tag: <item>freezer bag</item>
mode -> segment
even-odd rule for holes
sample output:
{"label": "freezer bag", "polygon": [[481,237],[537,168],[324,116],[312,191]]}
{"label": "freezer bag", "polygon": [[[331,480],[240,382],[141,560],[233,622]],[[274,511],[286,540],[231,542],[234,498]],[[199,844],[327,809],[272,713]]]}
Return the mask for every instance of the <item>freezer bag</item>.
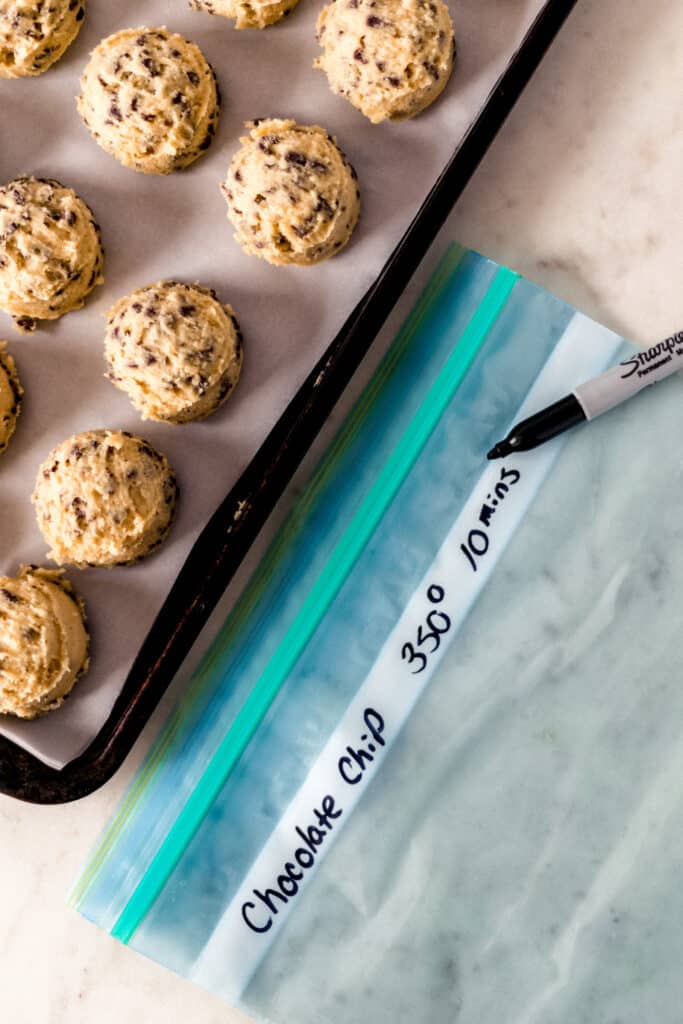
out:
{"label": "freezer bag", "polygon": [[622,339],[507,269],[452,245],[370,383],[325,454],[165,726],[71,894],[72,905],[122,941],[267,1021],[332,1022],[466,1021],[675,1020],[683,999],[678,950],[683,906],[676,866],[680,861],[683,757],[676,601],[683,560],[680,519],[668,512],[683,495],[682,462],[672,441],[680,416],[680,383],[674,379],[566,438],[491,464],[484,455],[515,421],[557,399],[619,358]]}

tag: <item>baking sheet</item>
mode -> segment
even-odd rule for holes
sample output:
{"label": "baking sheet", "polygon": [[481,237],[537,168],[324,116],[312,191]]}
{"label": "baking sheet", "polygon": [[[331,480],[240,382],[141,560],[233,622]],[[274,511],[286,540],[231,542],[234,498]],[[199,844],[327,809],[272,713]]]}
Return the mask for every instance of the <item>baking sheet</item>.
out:
{"label": "baking sheet", "polygon": [[[27,393],[17,434],[0,462],[0,573],[12,574],[23,561],[46,563],[46,545],[36,527],[29,499],[38,465],[54,445],[75,432],[98,427],[126,429],[145,436],[171,459],[182,487],[179,515],[171,537],[158,554],[129,569],[68,571],[86,602],[92,636],[92,668],[60,711],[31,723],[0,716],[0,732],[56,769],[82,752],[106,720],[137,651],[199,530],[248,462],[294,392],[380,270],[543,6],[543,0],[450,0],[458,44],[458,61],[451,83],[438,103],[415,121],[374,127],[345,101],[330,94],[325,77],[310,67],[317,53],[315,22],[321,3],[304,0],[284,23],[264,32],[235,32],[228,20],[190,11],[183,0],[108,3],[91,0],[80,36],[57,66],[37,79],[0,82],[0,181],[25,173],[55,177],[75,189],[91,205],[102,228],[105,251],[105,284],[92,295],[85,308],[28,336],[17,335],[9,318],[0,313],[0,337],[8,339]],[[216,70],[223,96],[222,115],[214,145],[190,170],[167,177],[144,176],[123,168],[98,148],[78,119],[74,103],[80,72],[97,41],[120,28],[165,25],[198,43]],[[359,175],[363,207],[360,226],[343,254],[315,268],[274,268],[243,254],[233,239],[218,188],[246,119],[271,115],[319,123],[335,133]],[[228,403],[207,422],[180,427],[142,422],[129,401],[103,378],[103,314],[121,295],[164,276],[212,286],[235,309],[245,335],[245,361],[241,383]]]}

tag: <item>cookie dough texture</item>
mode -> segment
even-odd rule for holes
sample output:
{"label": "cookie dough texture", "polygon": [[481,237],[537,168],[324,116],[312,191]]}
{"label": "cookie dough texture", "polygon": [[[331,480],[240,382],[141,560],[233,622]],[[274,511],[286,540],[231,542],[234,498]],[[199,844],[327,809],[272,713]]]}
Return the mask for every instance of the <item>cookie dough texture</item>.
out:
{"label": "cookie dough texture", "polygon": [[142,173],[167,174],[187,167],[209,147],[216,130],[219,115],[220,97],[214,72],[197,45],[162,27],[130,29],[118,32],[104,39],[94,50],[81,78],[81,92],[77,102],[80,116],[99,145],[126,166]]}
{"label": "cookie dough texture", "polygon": [[85,14],[85,0],[0,0],[0,78],[13,78],[39,75],[59,60],[78,33]]}
{"label": "cookie dough texture", "polygon": [[52,549],[47,555],[59,564],[111,567],[133,563],[158,547],[168,534],[175,512],[178,491],[175,476],[166,458],[144,440],[125,432],[100,429],[82,433],[64,441],[53,450],[39,470],[32,499],[40,529]]}
{"label": "cookie dough texture", "polygon": [[195,10],[234,19],[236,29],[263,29],[279,21],[289,13],[297,4],[299,0],[190,0],[190,7]]}
{"label": "cookie dough texture", "polygon": [[323,8],[317,21],[317,35],[324,52],[313,65],[325,72],[332,91],[345,97],[373,123],[410,118],[420,113],[438,97],[445,87],[452,70],[455,48],[453,27],[448,8],[442,0],[338,0]]}
{"label": "cookie dough texture", "polygon": [[0,188],[0,308],[13,316],[18,329],[32,331],[39,320],[53,320],[83,305],[86,297],[95,286],[103,282],[103,252],[99,228],[89,207],[74,191],[51,179],[19,177]]}
{"label": "cookie dough texture", "polygon": [[250,134],[239,141],[243,144],[231,163],[227,177],[221,188],[228,206],[228,216],[236,230],[235,238],[245,251],[275,264],[313,265],[333,255],[346,245],[357,223],[360,211],[360,193],[355,172],[333,137],[321,127],[300,125],[292,120],[267,119],[248,123]]}
{"label": "cookie dough texture", "polygon": [[0,713],[31,719],[59,707],[72,689],[77,679],[87,670],[89,641],[85,620],[83,604],[61,572],[44,570],[33,566],[23,566],[16,577],[0,576]]}
{"label": "cookie dough texture", "polygon": [[15,430],[22,403],[23,391],[13,359],[7,350],[5,342],[0,342],[0,455],[4,452]]}
{"label": "cookie dough texture", "polygon": [[242,363],[242,341],[237,321],[230,306],[221,304],[215,292],[197,285],[189,285],[174,281],[159,281],[120,299],[107,315],[105,351],[109,379],[127,394],[144,419],[162,420],[178,424],[207,417],[229,396],[238,380]]}

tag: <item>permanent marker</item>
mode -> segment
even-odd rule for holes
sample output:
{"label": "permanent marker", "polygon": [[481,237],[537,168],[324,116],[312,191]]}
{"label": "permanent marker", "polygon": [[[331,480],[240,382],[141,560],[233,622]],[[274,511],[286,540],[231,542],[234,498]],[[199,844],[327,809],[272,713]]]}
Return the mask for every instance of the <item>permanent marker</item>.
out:
{"label": "permanent marker", "polygon": [[496,444],[488,453],[487,458],[491,460],[532,449],[573,427],[593,419],[624,401],[645,388],[683,369],[683,330],[645,351],[636,353],[600,376],[579,386],[569,395],[514,426],[505,439]]}

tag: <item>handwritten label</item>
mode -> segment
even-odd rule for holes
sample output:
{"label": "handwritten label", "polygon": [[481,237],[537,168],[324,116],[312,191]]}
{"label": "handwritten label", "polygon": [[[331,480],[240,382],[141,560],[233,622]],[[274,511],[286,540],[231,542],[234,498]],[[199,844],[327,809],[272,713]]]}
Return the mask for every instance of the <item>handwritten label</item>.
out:
{"label": "handwritten label", "polygon": [[[440,647],[442,638],[449,630],[451,626],[451,621],[448,615],[442,611],[433,610],[427,613],[425,623],[418,624],[415,636],[415,643],[408,641],[403,644],[401,650],[401,657],[411,665],[416,662],[416,667],[412,669],[412,674],[419,674],[427,667],[429,655],[435,653]],[[427,600],[433,604],[437,604],[443,601],[445,594],[445,589],[437,584],[433,584],[428,587],[426,594]],[[426,652],[420,649],[427,644],[432,645]]]}
{"label": "handwritten label", "polygon": [[482,526],[470,529],[465,543],[461,544],[460,548],[475,574],[478,570],[477,558],[482,558],[488,553],[490,545],[490,530],[493,518],[512,487],[521,481],[521,472],[516,469],[510,469],[503,467],[500,471],[500,478],[492,490],[487,494],[486,499],[479,512],[478,521]]}
{"label": "handwritten label", "polygon": [[[306,873],[315,867],[322,846],[331,835],[339,818],[344,814],[339,795],[328,793],[314,807],[304,822],[293,826],[294,842],[299,843],[292,851],[289,859],[285,861],[275,879],[262,888],[253,887],[248,899],[243,902],[241,909],[242,919],[250,931],[260,934],[270,931],[280,910],[298,895]],[[366,707],[362,718],[364,729],[357,744],[347,744],[337,760],[338,780],[345,786],[355,786],[362,782],[368,767],[374,763],[377,752],[386,745],[384,717],[372,707]]]}
{"label": "handwritten label", "polygon": [[[190,973],[191,979],[233,1001],[238,1001],[305,887],[309,885],[418,701],[471,609],[561,447],[559,439],[524,456],[523,471],[515,465],[487,466],[451,527],[436,556],[413,593],[341,719],[307,771],[306,776],[234,894]],[[597,374],[614,356],[621,339],[577,313],[515,418],[515,422],[551,401],[578,373]]]}

